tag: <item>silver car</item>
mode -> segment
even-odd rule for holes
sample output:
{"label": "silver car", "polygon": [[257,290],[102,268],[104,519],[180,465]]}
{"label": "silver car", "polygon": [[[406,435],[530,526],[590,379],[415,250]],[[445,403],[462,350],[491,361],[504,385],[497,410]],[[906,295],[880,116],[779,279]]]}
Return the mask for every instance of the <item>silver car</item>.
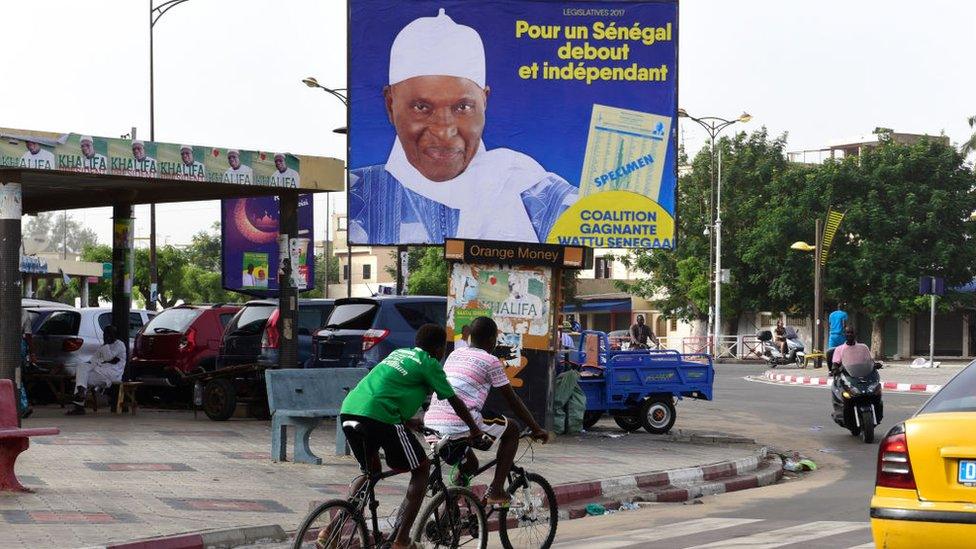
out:
{"label": "silver car", "polygon": [[[77,365],[88,362],[103,342],[103,329],[112,322],[112,310],[108,308],[83,308],[79,309],[59,309],[51,311],[31,336],[31,348],[37,365],[44,368],[56,368],[63,365],[65,373],[73,374]],[[129,329],[130,349],[135,336],[156,313],[144,310],[130,310]]]}

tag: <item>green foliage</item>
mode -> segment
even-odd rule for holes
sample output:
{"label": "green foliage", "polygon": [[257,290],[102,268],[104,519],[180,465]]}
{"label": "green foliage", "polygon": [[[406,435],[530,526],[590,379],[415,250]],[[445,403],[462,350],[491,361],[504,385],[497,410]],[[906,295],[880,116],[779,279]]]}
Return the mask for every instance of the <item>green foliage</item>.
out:
{"label": "green foliage", "polygon": [[410,260],[414,258],[408,255],[408,263],[409,273],[407,287],[407,294],[412,295],[447,295],[447,291],[449,271],[449,265],[443,256],[443,249],[439,247],[412,248],[408,253],[417,255],[416,266],[410,265]]}
{"label": "green foliage", "polygon": [[62,212],[41,212],[36,216],[29,219],[24,227],[23,232],[25,236],[47,237],[50,241],[46,251],[65,251],[70,254],[81,253],[86,246],[97,244],[97,236],[95,231],[83,225],[72,217]]}

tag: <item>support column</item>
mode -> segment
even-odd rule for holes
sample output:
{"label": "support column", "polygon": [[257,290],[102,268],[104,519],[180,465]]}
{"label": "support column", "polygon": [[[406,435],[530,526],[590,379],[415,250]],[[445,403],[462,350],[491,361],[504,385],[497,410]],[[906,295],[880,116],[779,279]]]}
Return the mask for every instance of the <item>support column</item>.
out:
{"label": "support column", "polygon": [[396,281],[396,295],[406,295],[408,270],[408,246],[397,246]]}
{"label": "support column", "polygon": [[22,281],[20,270],[21,218],[22,214],[22,189],[19,183],[0,183],[0,379],[14,380],[21,361],[21,303]]}
{"label": "support column", "polygon": [[120,339],[126,346],[127,352],[129,347],[129,316],[131,308],[131,295],[133,283],[134,263],[134,221],[133,208],[131,204],[115,204],[113,208],[113,224],[112,261],[113,265],[112,278],[112,318]]}
{"label": "support column", "polygon": [[88,277],[84,276],[81,280],[82,280],[80,300],[80,308],[84,308],[88,307],[89,297],[89,291],[90,287]]}
{"label": "support column", "polygon": [[[279,259],[283,272],[279,272],[279,368],[296,368],[298,361],[297,327],[298,321],[298,292],[292,280],[292,270],[297,269],[297,265],[292,265],[287,255],[285,260]],[[289,248],[288,243],[289,239],[298,237],[298,194],[291,192],[282,192],[279,196],[279,238],[284,238],[286,254]]]}

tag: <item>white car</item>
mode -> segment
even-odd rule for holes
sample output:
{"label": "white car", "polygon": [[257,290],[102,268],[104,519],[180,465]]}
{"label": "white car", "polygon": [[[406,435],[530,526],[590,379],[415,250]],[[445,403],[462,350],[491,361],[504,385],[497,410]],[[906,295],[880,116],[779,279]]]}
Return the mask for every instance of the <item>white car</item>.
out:
{"label": "white car", "polygon": [[[103,342],[103,329],[112,323],[112,310],[108,308],[82,308],[52,310],[36,329],[31,338],[31,349],[37,365],[44,368],[63,366],[66,373],[73,374],[77,365],[88,362]],[[144,310],[131,310],[129,317],[129,329],[130,349],[135,336],[156,313]]]}

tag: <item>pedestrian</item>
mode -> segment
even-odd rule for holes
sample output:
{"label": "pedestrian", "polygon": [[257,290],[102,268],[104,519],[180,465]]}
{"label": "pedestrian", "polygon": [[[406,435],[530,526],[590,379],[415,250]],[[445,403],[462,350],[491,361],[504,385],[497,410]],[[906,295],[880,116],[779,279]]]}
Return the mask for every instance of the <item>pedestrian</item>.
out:
{"label": "pedestrian", "polygon": [[838,301],[836,310],[830,313],[828,317],[829,330],[828,349],[836,347],[845,342],[845,332],[848,322],[848,313],[844,310],[846,303]]}

